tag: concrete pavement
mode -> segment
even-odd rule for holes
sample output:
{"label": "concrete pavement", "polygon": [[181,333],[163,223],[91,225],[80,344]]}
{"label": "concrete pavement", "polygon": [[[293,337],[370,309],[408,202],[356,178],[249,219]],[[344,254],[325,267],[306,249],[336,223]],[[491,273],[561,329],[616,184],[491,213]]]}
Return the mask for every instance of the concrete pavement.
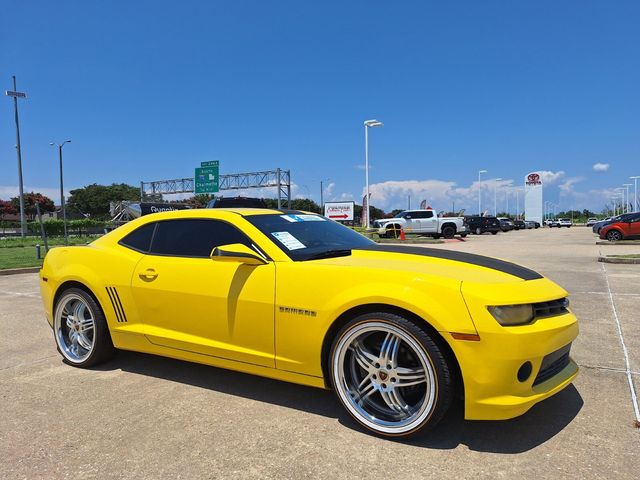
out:
{"label": "concrete pavement", "polygon": [[[471,478],[637,478],[640,443],[640,430],[634,427],[634,410],[627,372],[627,357],[636,390],[640,384],[640,340],[638,313],[640,309],[640,266],[597,263],[598,253],[640,253],[640,247],[597,246],[589,229],[575,228],[564,230],[535,230],[469,237],[466,241],[436,246],[495,256],[527,265],[556,281],[569,291],[573,309],[580,319],[581,333],[571,352],[582,368],[576,383],[516,420],[497,422],[464,422],[458,405],[430,436],[411,442],[393,442],[366,435],[352,423],[329,392],[143,354],[121,352],[112,362],[93,370],[78,370],[62,363],[42,313],[35,273],[0,278],[0,478],[219,478]],[[626,359],[621,341],[626,344]]]}

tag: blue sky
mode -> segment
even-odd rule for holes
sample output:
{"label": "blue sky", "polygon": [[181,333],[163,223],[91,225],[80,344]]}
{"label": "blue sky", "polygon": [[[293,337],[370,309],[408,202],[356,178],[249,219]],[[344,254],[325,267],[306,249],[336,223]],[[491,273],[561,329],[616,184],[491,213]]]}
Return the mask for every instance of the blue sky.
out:
{"label": "blue sky", "polygon": [[[544,198],[566,207],[600,209],[631,175],[640,175],[640,3],[636,1],[528,1],[386,2],[373,0],[343,2],[257,1],[105,2],[5,1],[0,27],[0,88],[9,90],[13,73],[29,98],[20,104],[25,185],[54,195],[58,184],[57,153],[48,142],[73,139],[65,148],[65,183],[70,189],[91,183],[138,182],[189,176],[201,161],[221,160],[221,174],[280,168],[291,169],[295,195],[319,198],[319,180],[329,178],[325,199],[361,199],[364,185],[363,120],[380,118],[386,125],[370,132],[372,203],[387,209],[406,207],[408,194],[416,206],[423,197],[435,206],[477,209],[477,169],[487,169],[486,179],[500,177],[520,186],[525,173],[539,169],[549,181]],[[0,199],[15,193],[17,180],[12,102],[4,96],[0,108]],[[493,190],[485,183],[484,202],[493,202]]]}

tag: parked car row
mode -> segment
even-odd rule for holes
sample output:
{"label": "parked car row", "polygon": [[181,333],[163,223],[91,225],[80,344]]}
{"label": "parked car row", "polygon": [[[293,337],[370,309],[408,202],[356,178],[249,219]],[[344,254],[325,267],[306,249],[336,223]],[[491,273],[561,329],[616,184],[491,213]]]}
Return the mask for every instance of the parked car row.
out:
{"label": "parked car row", "polygon": [[640,212],[633,212],[616,216],[593,224],[592,229],[593,233],[597,234],[601,239],[605,239],[611,241],[617,241],[629,239],[640,238]]}
{"label": "parked car row", "polygon": [[468,226],[471,233],[478,234],[489,232],[495,235],[499,232],[507,232],[512,230],[531,229],[540,228],[540,223],[533,221],[515,220],[505,217],[481,216],[466,216],[465,221]]}

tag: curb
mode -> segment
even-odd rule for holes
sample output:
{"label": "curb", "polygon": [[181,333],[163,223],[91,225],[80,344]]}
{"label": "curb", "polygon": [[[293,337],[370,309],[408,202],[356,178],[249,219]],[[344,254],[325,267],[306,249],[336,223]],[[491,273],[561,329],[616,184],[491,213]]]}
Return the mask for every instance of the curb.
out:
{"label": "curb", "polygon": [[598,259],[599,262],[617,264],[640,264],[640,258],[617,257],[605,256],[599,256]]}
{"label": "curb", "polygon": [[620,241],[596,241],[596,245],[640,245],[640,240],[622,240]]}
{"label": "curb", "polygon": [[432,240],[428,241],[422,240],[408,240],[410,239],[405,240],[395,239],[375,239],[374,242],[379,243],[407,244],[441,244],[446,243],[442,240]]}
{"label": "curb", "polygon": [[40,269],[40,267],[28,267],[24,268],[17,268],[0,270],[0,276],[3,276],[19,274],[34,273],[38,273]]}

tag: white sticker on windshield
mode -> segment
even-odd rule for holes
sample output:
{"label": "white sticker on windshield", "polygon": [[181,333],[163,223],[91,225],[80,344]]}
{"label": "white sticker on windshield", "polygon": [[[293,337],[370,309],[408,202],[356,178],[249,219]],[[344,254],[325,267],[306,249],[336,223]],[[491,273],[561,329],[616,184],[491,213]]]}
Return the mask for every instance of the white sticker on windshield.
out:
{"label": "white sticker on windshield", "polygon": [[293,223],[296,222],[321,221],[326,221],[326,219],[322,217],[317,215],[303,214],[290,214],[286,215],[281,215],[281,217],[288,221]]}
{"label": "white sticker on windshield", "polygon": [[280,242],[289,250],[294,250],[306,248],[304,244],[302,243],[296,238],[288,232],[284,231],[285,232],[272,232],[272,235]]}

